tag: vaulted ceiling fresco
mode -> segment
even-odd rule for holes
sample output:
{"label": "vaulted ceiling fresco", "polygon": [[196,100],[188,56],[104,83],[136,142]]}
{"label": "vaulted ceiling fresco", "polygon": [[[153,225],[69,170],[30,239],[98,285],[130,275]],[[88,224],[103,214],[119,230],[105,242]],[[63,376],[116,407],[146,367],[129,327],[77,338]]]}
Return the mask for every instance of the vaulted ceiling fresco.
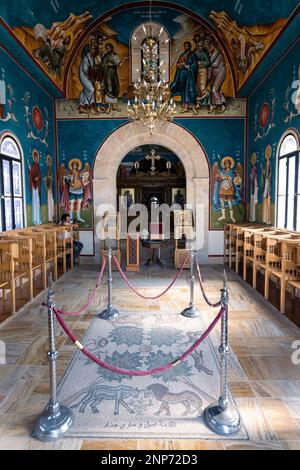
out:
{"label": "vaulted ceiling fresco", "polygon": [[[116,51],[124,61],[120,70],[122,86],[128,88],[131,77],[129,67],[129,50],[131,34],[136,27],[149,18],[149,1],[121,1],[73,0],[71,5],[68,0],[52,0],[48,3],[38,0],[23,0],[13,1],[3,0],[0,7],[0,15],[35,61],[45,73],[67,97],[75,98],[81,89],[78,77],[78,69],[82,52],[92,32],[114,41]],[[230,97],[235,96],[264,57],[278,36],[283,30],[290,16],[298,5],[297,1],[292,0],[288,1],[270,0],[263,3],[259,1],[234,0],[230,1],[220,0],[201,1],[195,0],[179,0],[175,3],[167,1],[152,1],[152,19],[163,25],[170,36],[170,79],[174,77],[176,59],[181,50],[183,41],[190,40],[194,48],[193,37],[197,32],[204,40],[206,36],[215,39],[218,48],[222,51],[226,65],[226,76],[223,86],[224,93]]]}

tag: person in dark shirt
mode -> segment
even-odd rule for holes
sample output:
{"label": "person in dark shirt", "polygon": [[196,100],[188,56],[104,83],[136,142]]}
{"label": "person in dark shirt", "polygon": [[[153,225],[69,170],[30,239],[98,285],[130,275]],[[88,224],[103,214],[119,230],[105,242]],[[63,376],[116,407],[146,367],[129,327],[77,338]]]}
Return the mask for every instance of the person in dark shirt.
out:
{"label": "person in dark shirt", "polygon": [[[79,240],[73,239],[73,259],[74,263],[77,263],[77,260],[83,248],[83,245]],[[70,216],[68,213],[64,213],[63,215],[62,213],[61,219],[58,225],[65,226],[71,225]]]}

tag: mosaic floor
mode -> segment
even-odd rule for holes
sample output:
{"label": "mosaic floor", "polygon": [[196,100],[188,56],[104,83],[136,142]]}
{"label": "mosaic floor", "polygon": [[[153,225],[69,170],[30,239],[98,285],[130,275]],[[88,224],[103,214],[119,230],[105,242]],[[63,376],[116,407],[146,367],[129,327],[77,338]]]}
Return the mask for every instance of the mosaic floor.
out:
{"label": "mosaic floor", "polygon": [[[224,440],[216,436],[214,440],[106,440],[70,438],[49,444],[41,443],[30,437],[34,422],[48,401],[48,368],[46,356],[48,345],[46,312],[41,304],[45,297],[43,293],[0,326],[0,339],[6,344],[6,364],[0,366],[0,449],[162,449],[166,450],[187,449],[300,449],[300,366],[292,365],[292,342],[300,339],[300,331],[237,276],[229,272],[230,303],[230,343],[236,357],[230,360],[230,389],[236,400],[250,441]],[[171,310],[180,312],[188,304],[188,273],[159,301],[142,301],[129,291],[115,271],[113,303],[120,309],[138,312],[157,311],[163,315]],[[80,305],[88,290],[94,286],[97,273],[97,265],[82,264],[62,277],[54,284],[56,304],[65,309],[73,309]],[[138,273],[128,273],[131,281],[145,293],[153,295],[167,285],[176,271],[166,268],[153,267]],[[78,337],[82,338],[97,308],[106,305],[106,282],[99,290],[90,312],[79,319],[71,319],[69,323]],[[205,266],[202,270],[207,292],[212,300],[217,299],[222,285],[222,266]],[[62,377],[75,351],[74,347],[59,329],[57,341],[59,351],[58,368],[58,380]],[[207,307],[197,286],[196,299],[206,325],[210,324],[215,312]]]}

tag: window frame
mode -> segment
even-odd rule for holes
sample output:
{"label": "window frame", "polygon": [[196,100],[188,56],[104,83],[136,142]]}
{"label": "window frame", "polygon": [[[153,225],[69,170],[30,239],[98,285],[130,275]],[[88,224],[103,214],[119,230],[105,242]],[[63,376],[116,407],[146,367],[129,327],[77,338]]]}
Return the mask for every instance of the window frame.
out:
{"label": "window frame", "polygon": [[[297,231],[297,220],[298,198],[300,204],[300,160],[299,137],[293,130],[289,130],[285,132],[280,141],[278,146],[277,159],[277,178],[276,185],[277,189],[276,194],[276,227],[293,231]],[[289,200],[291,197],[289,194],[289,182],[290,162],[292,158],[295,158],[295,176],[293,198],[294,205],[293,212],[293,227],[288,229],[288,218]],[[285,191],[285,195],[278,194],[279,184],[279,173],[280,163],[282,160],[286,160],[286,174]],[[289,153],[280,156],[281,149],[285,141],[289,136],[293,136],[295,140],[297,145],[297,149]],[[285,197],[284,206],[285,213],[284,216],[284,222],[283,227],[278,225],[278,217],[279,213],[278,209],[279,197]]]}
{"label": "window frame", "polygon": [[[170,83],[171,53],[170,46],[171,38],[169,33],[165,26],[164,26],[159,22],[146,20],[139,24],[132,32],[130,38],[130,76],[131,84],[136,83],[141,78],[142,68],[142,54],[141,47],[146,36],[150,36],[150,30],[153,37],[158,37],[161,29],[163,29],[158,41],[159,55],[159,62],[164,61],[163,71],[160,71],[160,79],[166,83]],[[143,29],[143,24],[146,29],[147,34],[146,35]]]}
{"label": "window frame", "polygon": [[[0,139],[0,195],[1,215],[0,213],[2,230],[3,232],[8,231],[5,218],[5,203],[4,186],[3,163],[4,160],[9,162],[9,168],[10,186],[11,192],[10,196],[11,202],[12,224],[12,230],[16,229],[15,206],[15,200],[18,199],[22,201],[22,220],[23,224],[22,228],[26,226],[25,211],[25,190],[24,179],[23,158],[23,154],[20,146],[18,142],[14,136],[9,133],[5,133]],[[20,167],[20,181],[22,192],[22,196],[14,196],[13,171],[13,162],[19,163]],[[13,141],[16,146],[18,150],[18,157],[13,157],[1,152],[2,145],[6,138],[8,138]]]}

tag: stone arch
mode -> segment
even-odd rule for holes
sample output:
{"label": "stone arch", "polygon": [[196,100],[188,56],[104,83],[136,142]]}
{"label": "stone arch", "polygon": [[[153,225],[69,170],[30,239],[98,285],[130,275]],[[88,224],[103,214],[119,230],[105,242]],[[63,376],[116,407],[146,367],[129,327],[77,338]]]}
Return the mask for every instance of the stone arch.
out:
{"label": "stone arch", "polygon": [[[95,225],[101,220],[97,208],[102,204],[112,204],[115,208],[117,193],[116,178],[119,165],[125,155],[138,146],[148,144],[162,145],[176,154],[183,164],[186,175],[186,202],[194,210],[197,204],[203,204],[202,218],[204,233],[204,245],[201,251],[201,258],[207,260],[208,250],[209,208],[209,165],[207,157],[202,147],[195,137],[182,127],[175,123],[157,124],[152,135],[140,122],[131,122],[116,129],[100,146],[95,156],[93,172],[94,176],[93,181]],[[95,237],[96,256],[100,251],[100,241]]]}

